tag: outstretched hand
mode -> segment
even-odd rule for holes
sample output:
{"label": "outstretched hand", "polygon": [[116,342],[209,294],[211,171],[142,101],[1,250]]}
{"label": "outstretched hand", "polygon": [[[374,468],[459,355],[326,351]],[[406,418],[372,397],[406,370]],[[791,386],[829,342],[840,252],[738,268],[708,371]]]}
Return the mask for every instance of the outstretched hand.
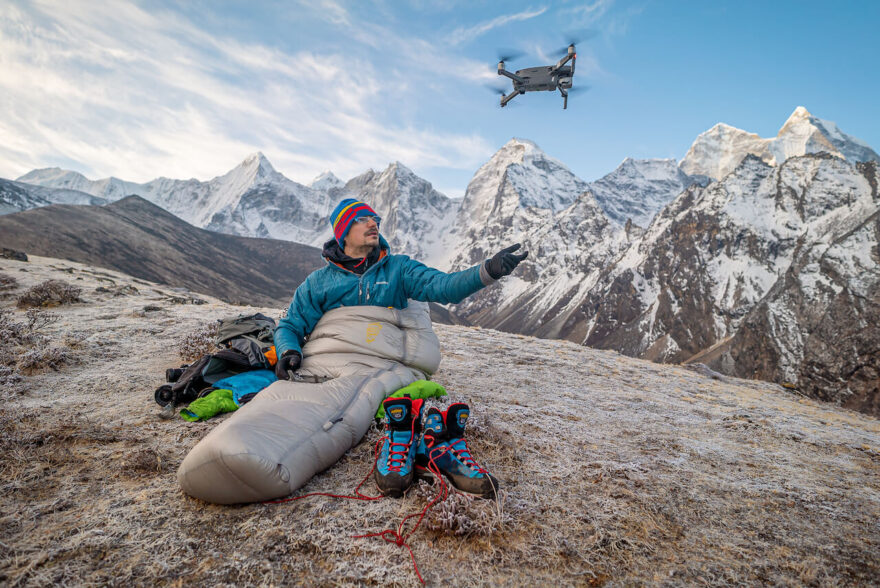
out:
{"label": "outstretched hand", "polygon": [[486,272],[494,279],[498,279],[511,273],[521,261],[525,259],[528,255],[528,250],[519,255],[514,253],[522,246],[518,243],[504,249],[486,261]]}

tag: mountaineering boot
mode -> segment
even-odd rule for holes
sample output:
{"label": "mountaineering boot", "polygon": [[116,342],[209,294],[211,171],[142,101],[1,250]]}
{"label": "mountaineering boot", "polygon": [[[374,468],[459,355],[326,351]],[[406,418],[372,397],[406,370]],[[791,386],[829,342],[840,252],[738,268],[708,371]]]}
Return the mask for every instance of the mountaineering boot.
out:
{"label": "mountaineering boot", "polygon": [[437,449],[436,458],[443,452],[444,443],[448,440],[444,420],[444,413],[435,407],[430,407],[425,414],[423,422],[423,435],[417,447],[416,458],[416,475],[426,479],[433,479],[433,474],[428,467],[430,461],[429,452]]}
{"label": "mountaineering boot", "polygon": [[433,407],[426,413],[424,427],[425,432],[417,452],[417,473],[424,477],[433,477],[428,467],[431,460],[438,471],[449,479],[454,487],[463,492],[478,495],[484,498],[495,498],[499,489],[498,481],[474,460],[470,453],[464,434],[465,425],[469,414],[469,406],[463,403],[456,403],[449,406],[443,413]]}
{"label": "mountaineering boot", "polygon": [[423,399],[413,400],[406,396],[400,398],[387,398],[383,403],[385,414],[385,430],[376,464],[374,477],[381,494],[393,497],[399,497],[411,486],[414,476],[414,458],[421,430],[421,411],[423,404]]}

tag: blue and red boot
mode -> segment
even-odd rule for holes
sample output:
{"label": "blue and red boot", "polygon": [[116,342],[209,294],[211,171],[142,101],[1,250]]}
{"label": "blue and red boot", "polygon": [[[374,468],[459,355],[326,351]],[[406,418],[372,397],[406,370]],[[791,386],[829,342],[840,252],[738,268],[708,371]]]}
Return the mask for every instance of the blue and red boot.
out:
{"label": "blue and red boot", "polygon": [[470,408],[464,403],[454,403],[442,412],[433,406],[426,412],[423,427],[424,433],[416,454],[416,472],[420,477],[434,478],[428,466],[432,462],[439,472],[448,478],[454,487],[463,492],[480,496],[484,498],[496,498],[500,486],[495,478],[472,458],[464,435],[464,431]]}
{"label": "blue and red boot", "polygon": [[421,431],[421,414],[423,403],[422,399],[413,400],[406,396],[400,398],[388,398],[383,402],[386,426],[378,456],[374,476],[378,487],[383,496],[400,497],[411,486],[414,478],[414,465],[415,455]]}

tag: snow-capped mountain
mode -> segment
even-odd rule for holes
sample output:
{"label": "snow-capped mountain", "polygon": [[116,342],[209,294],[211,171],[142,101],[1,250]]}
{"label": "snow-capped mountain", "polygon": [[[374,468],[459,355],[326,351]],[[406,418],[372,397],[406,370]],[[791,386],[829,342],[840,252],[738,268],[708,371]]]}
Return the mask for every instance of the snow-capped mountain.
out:
{"label": "snow-capped mountain", "polygon": [[[418,176],[400,162],[393,162],[381,173],[370,170],[352,179],[340,190],[334,192],[337,198],[352,197],[369,203],[382,218],[381,231],[395,252],[404,253],[420,260],[436,257],[440,253],[438,249],[442,236],[452,226],[459,204],[435,190],[431,184]],[[325,231],[324,240],[330,234]]]}
{"label": "snow-capped mountain", "polygon": [[775,138],[769,139],[720,123],[698,136],[680,164],[683,171],[691,175],[703,175],[716,179],[721,179],[736,168],[747,155],[751,154],[770,164],[779,165],[789,158],[811,153],[826,152],[852,162],[880,161],[880,156],[864,142],[841,131],[835,123],[814,117],[803,107],[799,105],[784,124]]}
{"label": "snow-capped mountain", "polygon": [[118,200],[128,195],[139,193],[141,185],[111,177],[99,180],[90,180],[78,172],[53,167],[34,170],[18,178],[18,182],[59,189],[65,189],[89,194],[103,199],[108,202]]}
{"label": "snow-capped mountain", "polygon": [[6,214],[54,204],[71,204],[102,205],[108,203],[105,199],[72,189],[37,186],[21,182],[0,179],[0,214]]}
{"label": "snow-capped mountain", "polygon": [[334,189],[340,189],[346,184],[329,170],[326,170],[314,178],[309,185],[311,189],[327,192]]}
{"label": "snow-capped mountain", "polygon": [[[698,137],[678,167],[673,160],[625,160],[614,172],[589,184],[528,140],[512,139],[475,173],[462,200],[450,200],[397,161],[381,172],[370,170],[344,183],[328,171],[306,186],[287,180],[258,152],[224,175],[207,182],[160,179],[142,185],[111,179],[92,182],[75,173],[40,169],[21,179],[111,197],[134,192],[197,225],[221,232],[286,239],[319,247],[329,236],[328,213],[341,198],[349,196],[368,201],[383,217],[382,231],[394,249],[446,271],[469,267],[518,241],[530,252],[515,274],[455,306],[454,311],[475,325],[563,339],[659,361],[703,361],[729,374],[791,382],[821,397],[840,399],[850,393],[852,405],[880,413],[870,374],[879,371],[876,331],[864,326],[880,323],[877,190],[877,167],[875,150],[799,107],[771,140],[720,123]],[[26,202],[24,194],[11,188],[7,201]],[[834,341],[846,341],[853,352],[837,353]],[[46,200],[31,194],[28,207]]]}
{"label": "snow-capped mountain", "polygon": [[196,226],[216,231],[244,236],[276,238],[310,244],[315,241],[321,218],[326,216],[331,206],[326,192],[307,187],[290,180],[275,170],[265,156],[258,152],[247,157],[242,163],[225,174],[206,182],[160,178],[141,184],[128,182],[115,178],[92,181],[77,173],[54,168],[34,171],[22,176],[18,181],[56,188],[71,188],[114,201],[131,194],[140,196]]}
{"label": "snow-capped mountain", "polygon": [[23,211],[28,209],[50,205],[52,203],[45,199],[32,194],[28,188],[20,186],[19,183],[6,180],[0,180],[0,214],[6,214]]}
{"label": "snow-capped mountain", "polygon": [[469,266],[485,258],[486,254],[523,238],[538,227],[546,224],[556,214],[571,206],[588,188],[588,184],[576,176],[562,163],[548,156],[534,143],[527,140],[514,138],[507,143],[485,164],[477,171],[468,186],[451,231],[444,237],[443,256],[431,260],[440,267],[460,268]]}
{"label": "snow-capped mountain", "polygon": [[[661,212],[649,228],[605,271],[601,280],[592,288],[558,334],[593,347],[614,349],[626,354],[664,362],[709,361],[724,373],[792,382],[804,387],[818,365],[836,378],[847,380],[845,366],[878,364],[870,355],[880,346],[880,334],[867,332],[865,326],[880,323],[880,260],[877,253],[880,234],[876,163],[854,165],[826,153],[790,158],[779,166],[770,166],[751,154],[720,182],[689,188]],[[810,363],[819,348],[804,345],[817,325],[824,325],[825,346],[834,345],[821,364]],[[863,346],[840,351],[838,342],[857,339]],[[843,360],[830,361],[834,352]],[[746,319],[750,328],[740,330]]]}
{"label": "snow-capped mountain", "polygon": [[692,184],[705,185],[710,179],[704,176],[690,176],[682,170],[674,159],[648,159],[638,160],[627,157],[613,172],[589,184],[589,188],[608,217],[617,224],[623,226],[629,218],[638,227],[647,227],[658,211]]}
{"label": "snow-capped mountain", "polygon": [[[788,267],[760,302],[745,315],[734,335],[706,353],[699,360],[733,374],[752,375],[779,382],[789,382],[810,396],[839,402],[848,407],[880,416],[880,391],[878,387],[880,332],[876,327],[880,322],[880,197],[877,190],[880,175],[877,162],[860,163],[841,174],[841,162],[830,162],[814,169],[824,179],[805,184],[804,198],[788,193],[806,229],[799,238]],[[817,190],[817,184],[827,184],[837,181],[830,191]]]}
{"label": "snow-capped mountain", "polygon": [[261,152],[249,157],[237,167],[226,174],[209,182],[209,191],[214,194],[210,207],[193,224],[212,230],[247,236],[268,237],[310,244],[314,244],[326,231],[321,222],[326,216],[332,206],[327,193],[304,186],[289,179],[274,169]]}
{"label": "snow-capped mountain", "polygon": [[624,231],[616,229],[602,211],[585,182],[576,176],[562,163],[548,156],[534,142],[513,138],[478,170],[467,189],[453,228],[444,239],[443,257],[433,261],[443,269],[461,269],[476,264],[504,248],[518,242],[530,253],[515,275],[501,281],[497,286],[478,293],[455,307],[456,312],[471,321],[484,326],[519,332],[532,332],[540,326],[547,309],[563,306],[579,291],[595,281],[601,268],[626,239]]}

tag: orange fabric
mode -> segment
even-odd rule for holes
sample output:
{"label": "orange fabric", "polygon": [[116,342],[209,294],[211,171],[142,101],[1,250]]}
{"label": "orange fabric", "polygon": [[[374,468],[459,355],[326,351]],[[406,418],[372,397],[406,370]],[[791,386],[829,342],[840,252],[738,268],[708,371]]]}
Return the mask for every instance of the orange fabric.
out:
{"label": "orange fabric", "polygon": [[277,362],[277,359],[275,346],[272,346],[266,351],[264,353],[270,364],[274,367]]}

